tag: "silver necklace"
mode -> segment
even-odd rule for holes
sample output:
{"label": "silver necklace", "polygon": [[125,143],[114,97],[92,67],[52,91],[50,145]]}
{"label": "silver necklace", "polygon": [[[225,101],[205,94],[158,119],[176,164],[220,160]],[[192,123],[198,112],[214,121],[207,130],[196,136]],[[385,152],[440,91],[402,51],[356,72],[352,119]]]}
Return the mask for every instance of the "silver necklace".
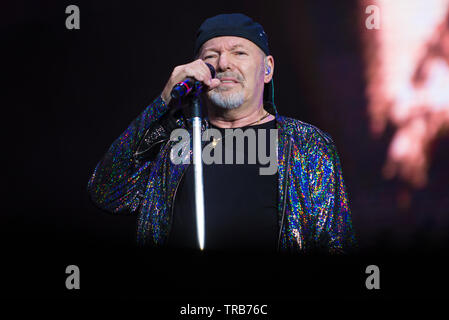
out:
{"label": "silver necklace", "polygon": [[[219,141],[225,138],[234,132],[230,132],[232,133],[227,134],[223,137],[216,139],[217,138],[213,137],[212,145],[212,148],[215,148]],[[245,127],[253,125],[258,123],[266,118],[271,114],[266,111],[265,111],[266,113],[260,119],[245,126]]]}

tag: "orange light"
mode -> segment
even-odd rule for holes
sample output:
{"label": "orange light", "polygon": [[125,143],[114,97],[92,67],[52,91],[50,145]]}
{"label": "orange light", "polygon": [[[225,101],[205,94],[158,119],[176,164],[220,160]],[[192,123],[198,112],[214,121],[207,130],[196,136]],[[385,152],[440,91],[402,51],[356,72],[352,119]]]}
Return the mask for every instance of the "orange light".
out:
{"label": "orange light", "polygon": [[387,125],[392,125],[394,131],[383,170],[384,177],[388,179],[398,176],[417,188],[426,186],[427,180],[427,172],[429,165],[429,146],[440,134],[444,134],[444,128],[449,126],[449,0],[428,0],[424,1],[414,0],[378,0],[374,1],[361,1],[362,6],[375,5],[380,9],[380,30],[366,30],[362,33],[365,46],[365,55],[368,105],[372,133],[377,137],[384,132]]}

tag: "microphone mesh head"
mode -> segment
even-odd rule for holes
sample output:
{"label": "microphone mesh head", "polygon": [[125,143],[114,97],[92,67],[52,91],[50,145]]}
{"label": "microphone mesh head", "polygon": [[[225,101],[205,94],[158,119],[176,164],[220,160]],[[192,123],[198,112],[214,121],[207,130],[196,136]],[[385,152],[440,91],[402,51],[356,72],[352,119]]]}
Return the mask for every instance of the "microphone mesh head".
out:
{"label": "microphone mesh head", "polygon": [[215,78],[216,73],[215,69],[211,64],[207,63],[205,64],[208,66],[211,73],[212,78]]}

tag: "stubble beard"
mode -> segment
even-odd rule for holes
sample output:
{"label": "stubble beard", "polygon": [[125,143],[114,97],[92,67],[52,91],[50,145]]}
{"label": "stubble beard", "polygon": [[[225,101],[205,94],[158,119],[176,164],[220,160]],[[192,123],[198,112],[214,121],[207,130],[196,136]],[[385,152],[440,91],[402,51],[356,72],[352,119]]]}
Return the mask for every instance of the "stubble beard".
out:
{"label": "stubble beard", "polygon": [[211,102],[215,105],[221,108],[226,109],[233,109],[237,108],[243,104],[244,100],[244,93],[242,88],[236,92],[228,92],[234,90],[231,88],[222,88],[218,87],[208,92],[208,96]]}

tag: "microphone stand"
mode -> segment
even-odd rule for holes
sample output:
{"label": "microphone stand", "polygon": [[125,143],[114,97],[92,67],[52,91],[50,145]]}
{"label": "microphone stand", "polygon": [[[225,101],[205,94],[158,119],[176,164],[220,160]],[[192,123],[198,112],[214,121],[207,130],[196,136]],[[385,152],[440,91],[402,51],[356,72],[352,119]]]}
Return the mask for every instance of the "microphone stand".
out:
{"label": "microphone stand", "polygon": [[[191,96],[192,114],[193,150],[194,174],[195,206],[198,243],[201,251],[205,246],[205,229],[204,196],[203,176],[202,157],[201,124],[202,126],[202,105],[200,96],[202,89],[202,83],[191,78],[187,78],[186,80],[177,84],[172,90],[171,94],[172,98],[177,99],[189,93],[192,89],[194,89]],[[205,63],[209,69],[211,74],[211,77],[214,78],[216,73],[214,68],[210,63]]]}
{"label": "microphone stand", "polygon": [[195,205],[196,219],[198,243],[201,251],[205,246],[205,224],[204,201],[203,169],[202,164],[202,143],[201,138],[202,110],[202,105],[200,96],[201,92],[201,82],[195,82],[195,91],[192,97],[192,113],[193,117],[192,121],[193,133],[193,153],[194,175]]}

